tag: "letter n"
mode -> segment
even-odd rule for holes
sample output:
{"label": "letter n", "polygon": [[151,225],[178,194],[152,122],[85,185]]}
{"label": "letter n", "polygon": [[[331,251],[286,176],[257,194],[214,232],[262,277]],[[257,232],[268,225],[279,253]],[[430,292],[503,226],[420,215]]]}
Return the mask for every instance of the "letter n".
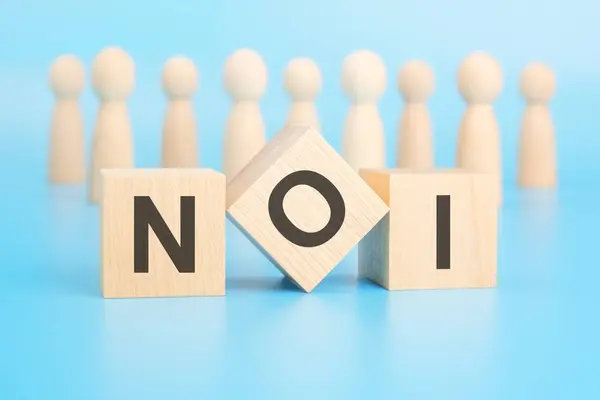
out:
{"label": "letter n", "polygon": [[175,238],[152,200],[149,196],[134,196],[134,273],[149,273],[149,228],[151,227],[154,233],[173,263],[176,269],[181,273],[195,273],[195,196],[181,196],[180,201],[180,244]]}

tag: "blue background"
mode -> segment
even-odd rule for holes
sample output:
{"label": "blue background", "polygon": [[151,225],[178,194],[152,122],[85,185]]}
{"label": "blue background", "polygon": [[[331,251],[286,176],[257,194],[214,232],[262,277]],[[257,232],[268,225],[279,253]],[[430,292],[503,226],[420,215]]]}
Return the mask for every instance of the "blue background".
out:
{"label": "blue background", "polygon": [[[599,353],[597,314],[598,295],[597,216],[600,140],[600,56],[596,39],[600,34],[600,3],[584,0],[561,1],[389,0],[222,1],[0,0],[0,197],[2,216],[0,278],[0,399],[324,398],[562,399],[598,397],[596,370]],[[436,72],[437,90],[430,102],[438,166],[452,166],[458,125],[464,106],[456,91],[455,73],[460,60],[473,50],[488,50],[502,63],[506,88],[495,106],[502,134],[506,198],[501,213],[499,288],[491,290],[390,292],[356,279],[356,255],[353,251],[311,295],[298,292],[232,226],[228,226],[228,295],[222,298],[103,301],[99,288],[98,209],[84,202],[85,187],[52,187],[46,183],[46,156],[52,100],[47,84],[47,69],[60,53],[75,53],[89,66],[96,52],[108,44],[126,48],[136,61],[137,87],[130,104],[138,167],[158,165],[164,101],[158,78],[166,58],[180,53],[193,58],[201,72],[201,87],[195,99],[200,135],[201,165],[220,169],[222,133],[229,103],[221,87],[221,68],[227,56],[239,47],[251,47],[262,53],[270,72],[270,85],[261,103],[270,138],[282,124],[289,104],[281,86],[284,65],[295,56],[314,57],[324,74],[324,88],[318,103],[325,138],[338,150],[347,104],[340,90],[339,73],[344,56],[364,47],[380,53],[388,67],[388,90],[379,104],[387,133],[389,165],[394,161],[396,127],[402,104],[395,88],[396,69],[409,58],[429,61]],[[516,149],[523,104],[518,93],[518,74],[532,60],[547,62],[557,72],[558,94],[552,104],[559,145],[560,191],[534,194],[515,189]],[[88,88],[82,99],[89,145],[97,104]]]}

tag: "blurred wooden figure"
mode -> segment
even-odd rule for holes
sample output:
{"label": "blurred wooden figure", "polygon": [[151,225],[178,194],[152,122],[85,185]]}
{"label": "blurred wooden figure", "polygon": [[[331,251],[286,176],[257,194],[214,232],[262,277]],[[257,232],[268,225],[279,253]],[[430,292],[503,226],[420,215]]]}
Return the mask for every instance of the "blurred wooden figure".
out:
{"label": "blurred wooden figure", "polygon": [[236,176],[264,146],[266,142],[266,134],[259,101],[267,89],[268,75],[267,68],[262,58],[256,51],[249,49],[240,49],[232,54],[225,63],[223,74],[223,84],[233,103],[226,124],[223,147],[223,170],[228,182]]}
{"label": "blurred wooden figure", "polygon": [[433,92],[435,84],[433,71],[427,63],[420,61],[410,61],[398,73],[398,88],[405,102],[404,108],[400,122],[398,132],[397,167],[402,168],[421,169],[430,169],[434,167],[434,158],[433,137],[430,117],[427,105],[427,101]]}
{"label": "blurred wooden figure", "polygon": [[497,177],[499,203],[501,203],[502,195],[502,166],[499,128],[493,107],[493,103],[501,93],[503,82],[501,67],[497,61],[488,54],[481,52],[477,52],[468,56],[459,67],[458,76],[458,89],[467,106],[461,122],[459,130],[456,160],[456,166],[472,172],[483,173],[494,173]]}
{"label": "blurred wooden figure", "polygon": [[56,59],[51,67],[49,75],[50,87],[55,97],[55,101],[50,132],[49,155],[49,182],[60,184],[68,184],[81,183],[85,181],[85,163],[84,124],[82,114],[79,106],[78,99],[85,86],[85,74],[84,67],[80,60],[74,55],[62,55]]}
{"label": "blurred wooden figure", "polygon": [[167,109],[163,128],[162,149],[162,168],[194,168],[198,166],[197,143],[197,128],[191,98],[197,89],[199,81],[199,74],[192,60],[184,57],[173,57],[164,66],[162,78],[164,91],[168,99]]}
{"label": "blurred wooden figure", "polygon": [[316,63],[312,60],[308,58],[295,58],[286,66],[284,77],[284,83],[285,89],[292,102],[287,119],[286,126],[311,126],[321,133],[321,128],[318,114],[315,103],[316,98],[321,90],[322,84],[322,80],[321,73]]}
{"label": "blurred wooden figure", "polygon": [[532,63],[524,69],[521,76],[520,87],[521,93],[527,103],[524,112],[520,134],[518,166],[518,183],[521,187],[536,188],[551,188],[557,185],[557,167],[555,133],[552,117],[548,104],[555,92],[556,83],[553,71],[545,65],[538,63]]}
{"label": "blurred wooden figure", "polygon": [[92,82],[94,91],[100,102],[99,110],[93,136],[93,143],[89,184],[89,202],[98,203],[101,198],[101,170],[111,168],[134,168],[134,156],[132,132],[126,101],[133,91],[135,83],[135,66],[133,60],[124,50],[117,47],[109,47],[102,50],[96,57],[92,66]]}
{"label": "blurred wooden figure", "polygon": [[382,168],[386,167],[385,142],[385,136],[383,122],[380,115],[377,102],[384,94],[387,82],[387,73],[385,64],[379,55],[367,50],[362,50],[350,54],[343,62],[341,82],[342,87],[351,104],[345,121],[342,139],[342,154],[347,163],[356,171],[363,168]]}

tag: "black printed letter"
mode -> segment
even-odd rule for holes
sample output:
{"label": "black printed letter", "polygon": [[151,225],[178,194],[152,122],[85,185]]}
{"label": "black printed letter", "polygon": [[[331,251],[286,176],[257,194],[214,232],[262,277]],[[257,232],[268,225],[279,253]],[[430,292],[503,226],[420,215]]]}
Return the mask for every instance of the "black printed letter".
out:
{"label": "black printed letter", "polygon": [[450,218],[451,202],[451,197],[448,195],[437,195],[437,214],[436,218],[437,224],[437,269],[451,269],[450,263],[451,255],[450,247],[451,233],[451,222]]}
{"label": "black printed letter", "polygon": [[[268,206],[269,215],[274,226],[287,240],[299,246],[306,247],[316,247],[325,243],[335,236],[342,226],[345,218],[345,203],[342,196],[334,184],[322,175],[313,171],[305,170],[301,170],[292,173],[283,178],[275,187],[272,192],[269,199]],[[296,227],[290,220],[285,213],[283,207],[283,201],[286,194],[294,187],[300,185],[306,185],[311,187],[318,191],[325,199],[328,203],[331,211],[329,220],[326,226],[318,232],[305,232]]]}
{"label": "black printed letter", "polygon": [[180,237],[181,244],[178,244],[153,202],[149,196],[135,196],[134,201],[134,273],[149,273],[149,227],[152,227],[155,234],[177,269],[181,273],[195,273],[195,198],[191,196],[183,196],[180,200]]}

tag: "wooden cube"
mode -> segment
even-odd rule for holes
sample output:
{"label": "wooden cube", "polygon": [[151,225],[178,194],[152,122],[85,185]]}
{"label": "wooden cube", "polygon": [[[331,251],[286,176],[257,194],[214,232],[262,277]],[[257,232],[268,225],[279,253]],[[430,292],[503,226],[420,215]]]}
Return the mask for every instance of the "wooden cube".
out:
{"label": "wooden cube", "polygon": [[307,127],[289,127],[277,134],[227,186],[227,208],[228,216],[290,280],[308,293],[316,286],[388,211],[387,206],[360,177],[324,139],[315,129]]}
{"label": "wooden cube", "polygon": [[472,288],[494,287],[496,283],[498,227],[497,217],[498,201],[497,181],[494,175],[472,173],[455,169],[420,172],[398,169],[383,170],[361,170],[360,174],[390,208],[390,212],[367,236],[359,245],[359,274],[390,290],[415,289]]}
{"label": "wooden cube", "polygon": [[102,171],[101,232],[101,279],[104,298],[145,297],[212,296],[225,294],[225,176],[218,172],[206,169],[108,169]]}

